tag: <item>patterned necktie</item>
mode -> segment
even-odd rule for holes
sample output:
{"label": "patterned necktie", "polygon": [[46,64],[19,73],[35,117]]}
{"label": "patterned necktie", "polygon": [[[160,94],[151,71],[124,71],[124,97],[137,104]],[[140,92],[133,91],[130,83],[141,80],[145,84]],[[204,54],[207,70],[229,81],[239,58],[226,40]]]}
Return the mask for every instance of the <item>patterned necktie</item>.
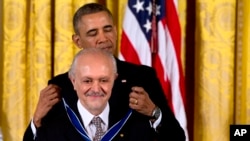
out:
{"label": "patterned necktie", "polygon": [[102,120],[100,117],[95,117],[92,119],[92,123],[95,125],[96,129],[95,136],[93,139],[93,141],[100,141],[102,136],[104,135],[104,133],[101,126]]}

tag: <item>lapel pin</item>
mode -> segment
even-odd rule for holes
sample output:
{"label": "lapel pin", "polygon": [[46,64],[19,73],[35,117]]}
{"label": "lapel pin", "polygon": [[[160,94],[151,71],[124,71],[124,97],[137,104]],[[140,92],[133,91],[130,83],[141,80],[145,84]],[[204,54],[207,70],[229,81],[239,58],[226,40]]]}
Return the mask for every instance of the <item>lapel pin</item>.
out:
{"label": "lapel pin", "polygon": [[122,139],[124,136],[124,134],[121,133],[120,136]]}

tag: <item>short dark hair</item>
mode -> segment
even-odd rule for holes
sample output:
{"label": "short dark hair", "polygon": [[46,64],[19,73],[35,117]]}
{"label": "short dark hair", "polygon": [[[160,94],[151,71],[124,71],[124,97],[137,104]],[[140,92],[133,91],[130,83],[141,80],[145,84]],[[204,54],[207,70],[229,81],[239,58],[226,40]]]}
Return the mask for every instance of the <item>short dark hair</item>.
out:
{"label": "short dark hair", "polygon": [[80,7],[75,13],[73,17],[73,24],[74,32],[77,34],[79,34],[78,25],[79,21],[80,21],[82,16],[95,13],[105,11],[103,12],[107,12],[108,16],[109,15],[112,20],[113,18],[112,13],[110,11],[107,7],[101,4],[97,3],[90,3],[86,4]]}

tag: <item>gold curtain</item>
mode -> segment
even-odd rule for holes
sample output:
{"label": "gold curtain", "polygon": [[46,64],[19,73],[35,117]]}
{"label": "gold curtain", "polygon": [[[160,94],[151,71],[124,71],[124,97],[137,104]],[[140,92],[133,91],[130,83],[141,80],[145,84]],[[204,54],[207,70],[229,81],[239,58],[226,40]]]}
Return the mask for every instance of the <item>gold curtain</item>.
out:
{"label": "gold curtain", "polygon": [[14,141],[21,140],[22,134],[30,119],[39,96],[39,91],[46,85],[51,73],[50,68],[51,63],[50,59],[51,55],[50,48],[50,37],[51,35],[49,19],[50,21],[50,7],[49,0],[40,1],[12,0],[4,0],[2,4],[3,6],[3,12],[1,16],[3,19],[2,23],[3,27],[3,36],[2,38],[3,46],[1,47],[3,64],[1,74],[2,78],[1,91],[1,124],[4,140],[9,141]]}
{"label": "gold curtain", "polygon": [[[229,140],[229,124],[250,124],[250,104],[249,100],[250,92],[250,55],[249,38],[250,28],[250,2],[247,0],[218,0],[214,1],[206,0],[195,0],[195,5],[194,9],[195,25],[194,32],[196,33],[193,39],[195,42],[194,53],[195,55],[193,60],[194,68],[191,68],[185,51],[190,50],[186,40],[190,38],[190,34],[187,34],[190,29],[190,21],[187,20],[187,9],[190,9],[190,0],[179,0],[179,15],[182,31],[182,39],[183,53],[182,58],[187,77],[189,77],[191,70],[194,75],[194,80],[188,80],[194,88],[194,94],[187,89],[187,97],[193,96],[193,100],[194,110],[187,111],[187,115],[193,115],[191,121],[187,123],[194,128],[189,128],[190,136],[190,141],[225,141]],[[39,96],[40,90],[46,86],[49,79],[53,76],[67,71],[74,55],[79,49],[72,44],[71,36],[73,32],[72,23],[72,18],[73,14],[78,7],[85,3],[92,2],[98,2],[106,4],[113,14],[118,30],[118,43],[119,45],[123,15],[127,0],[120,0],[116,1],[110,0],[33,0],[29,1],[23,0],[2,0],[0,3],[0,34],[0,69],[0,99],[0,127],[3,133],[4,141],[17,141],[21,140],[24,132],[34,112]]]}
{"label": "gold curtain", "polygon": [[182,52],[181,56],[182,55],[181,57],[184,71],[185,71],[185,52],[186,54],[185,50],[186,48],[185,44],[186,28],[186,10],[187,4],[186,0],[178,0],[178,13],[181,29],[181,40]]}
{"label": "gold curtain", "polygon": [[195,85],[195,100],[194,135],[194,141],[225,141],[229,140],[229,125],[233,123],[234,105],[234,70],[235,66],[234,62],[235,38],[235,12],[236,4],[234,0],[217,0],[212,2],[209,0],[198,0],[196,3],[196,40],[195,49],[196,59],[195,74],[197,85]]}
{"label": "gold curtain", "polygon": [[[125,3],[128,1],[119,1],[119,2],[95,0],[58,0],[54,1],[46,0],[34,0],[30,1],[22,0],[5,0],[0,2],[1,8],[1,30],[0,41],[1,45],[0,51],[1,67],[0,74],[1,78],[0,87],[0,127],[2,131],[4,141],[15,141],[22,140],[23,133],[32,117],[34,111],[39,97],[40,90],[44,88],[52,75],[56,75],[67,71],[75,53],[79,50],[73,44],[71,38],[73,32],[72,21],[73,15],[77,8],[85,3],[96,2],[106,3],[113,13],[116,13],[113,11],[122,11],[119,8],[121,3]],[[117,14],[115,18],[117,22],[121,23],[120,18],[123,17]],[[121,14],[122,12],[117,12]]]}
{"label": "gold curtain", "polygon": [[238,124],[250,124],[250,56],[250,5],[250,1],[248,0],[239,0],[237,6],[237,25],[236,48],[237,46],[236,53],[236,84],[236,88],[235,111],[235,123]]}
{"label": "gold curtain", "polygon": [[233,0],[218,0],[214,1],[206,0],[196,0],[196,24],[195,53],[195,73],[194,122],[194,141],[225,141],[229,140],[229,132],[230,124],[249,124],[250,110],[249,98],[250,94],[249,74],[250,70],[249,61],[249,26],[250,15],[249,10],[249,1],[245,0],[241,0],[237,1]]}

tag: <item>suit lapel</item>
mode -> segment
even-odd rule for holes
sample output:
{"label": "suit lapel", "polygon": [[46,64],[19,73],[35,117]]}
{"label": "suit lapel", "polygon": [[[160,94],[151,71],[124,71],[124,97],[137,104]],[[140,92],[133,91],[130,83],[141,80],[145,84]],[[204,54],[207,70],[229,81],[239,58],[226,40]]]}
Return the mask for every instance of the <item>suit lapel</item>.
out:
{"label": "suit lapel", "polygon": [[116,80],[115,81],[114,86],[112,90],[112,94],[109,101],[110,106],[109,123],[109,127],[113,126],[113,125],[124,117],[128,111],[129,107],[129,94],[131,90],[131,86],[127,83],[129,78],[127,76],[125,72],[124,74],[124,65],[126,66],[123,61],[121,61],[116,58],[116,62],[118,70],[118,76]]}

